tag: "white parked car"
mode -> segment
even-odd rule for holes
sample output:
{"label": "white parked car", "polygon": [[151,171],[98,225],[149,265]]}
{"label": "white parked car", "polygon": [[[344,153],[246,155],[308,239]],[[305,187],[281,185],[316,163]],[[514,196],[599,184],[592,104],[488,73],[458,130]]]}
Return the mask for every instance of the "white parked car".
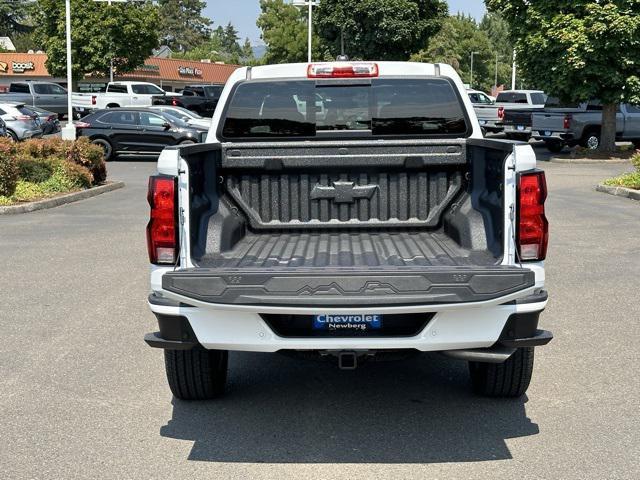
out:
{"label": "white parked car", "polygon": [[373,357],[397,356],[429,351],[468,361],[474,391],[488,396],[517,397],[525,393],[533,372],[534,347],[549,343],[552,333],[538,329],[538,320],[547,303],[544,263],[548,239],[548,223],[545,215],[546,183],[530,145],[483,138],[472,104],[456,71],[448,65],[395,62],[334,62],[314,64],[273,65],[236,69],[224,88],[205,145],[165,148],[158,161],[158,174],[150,177],[148,198],[151,209],[147,241],[151,266],[149,305],[158,320],[159,330],[144,337],[150,346],[164,349],[167,379],[174,396],[183,399],[209,399],[224,393],[229,351],[281,352],[334,359],[341,369],[353,369]]}
{"label": "white parked car", "polygon": [[178,95],[163,90],[155,84],[146,82],[124,81],[118,82],[108,82],[105,92],[95,93],[72,93],[72,106],[75,112],[80,116],[87,114],[93,111],[106,108],[129,107],[145,107],[153,105],[153,97]]}
{"label": "white parked car", "polygon": [[192,126],[207,128],[208,129],[211,125],[211,118],[206,118],[201,116],[195,112],[182,107],[172,106],[156,105],[149,108],[163,112],[180,119]]}

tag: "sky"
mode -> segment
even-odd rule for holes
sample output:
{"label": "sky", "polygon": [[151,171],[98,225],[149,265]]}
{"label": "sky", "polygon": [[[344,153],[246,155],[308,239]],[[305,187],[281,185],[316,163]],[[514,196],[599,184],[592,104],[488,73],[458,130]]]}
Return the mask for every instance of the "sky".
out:
{"label": "sky", "polygon": [[[259,4],[259,0],[206,0],[208,4],[204,14],[209,18],[213,20],[214,26],[225,25],[230,21],[239,31],[241,38],[248,37],[253,44],[260,44],[260,32],[255,23],[260,11]],[[454,14],[458,12],[470,14],[479,20],[485,12],[484,0],[448,0],[450,13]]]}

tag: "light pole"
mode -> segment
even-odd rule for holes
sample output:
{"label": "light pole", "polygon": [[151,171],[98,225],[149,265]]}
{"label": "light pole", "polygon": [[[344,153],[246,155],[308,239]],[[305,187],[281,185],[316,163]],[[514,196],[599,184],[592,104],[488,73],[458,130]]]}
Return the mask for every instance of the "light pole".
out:
{"label": "light pole", "polygon": [[474,59],[474,55],[476,55],[480,53],[478,52],[471,52],[471,60],[470,79],[470,87],[473,88],[473,75]]}
{"label": "light pole", "polygon": [[512,76],[512,84],[511,89],[514,90],[516,89],[516,51],[514,48],[513,53],[513,57]]}
{"label": "light pole", "polygon": [[498,67],[499,55],[500,54],[496,53],[495,73],[494,86],[495,90],[497,91],[498,72]]}
{"label": "light pole", "polygon": [[71,13],[70,0],[65,0],[66,47],[67,73],[67,115],[68,113],[67,123],[61,132],[61,137],[66,140],[76,140],[76,131],[73,122],[72,93],[72,65],[71,42]]}
{"label": "light pole", "polygon": [[308,6],[308,62],[311,63],[312,59],[312,8],[318,5],[319,0],[293,0],[292,4],[297,7],[301,7]]}
{"label": "light pole", "polygon": [[[136,1],[145,1],[143,0],[92,0],[95,2],[105,2],[110,6],[114,3],[125,3],[129,1],[135,2]],[[109,77],[110,75],[110,82],[114,82],[113,69],[113,53],[111,53],[110,64]],[[111,45],[112,49],[113,45]]]}

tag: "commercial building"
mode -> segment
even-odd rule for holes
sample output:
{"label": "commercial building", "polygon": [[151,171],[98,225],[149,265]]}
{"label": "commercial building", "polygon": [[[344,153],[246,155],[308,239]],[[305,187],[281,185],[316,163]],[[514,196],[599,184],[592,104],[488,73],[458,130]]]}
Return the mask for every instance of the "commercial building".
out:
{"label": "commercial building", "polygon": [[[114,80],[134,80],[151,82],[168,91],[176,91],[190,84],[219,84],[224,83],[238,66],[234,65],[154,57],[150,57],[138,69],[133,72],[122,75],[114,74]],[[0,91],[14,81],[28,80],[51,81],[66,87],[66,78],[50,76],[46,68],[47,55],[42,53],[12,53],[0,53]],[[88,76],[78,82],[77,91],[99,91],[106,86],[109,78]]]}

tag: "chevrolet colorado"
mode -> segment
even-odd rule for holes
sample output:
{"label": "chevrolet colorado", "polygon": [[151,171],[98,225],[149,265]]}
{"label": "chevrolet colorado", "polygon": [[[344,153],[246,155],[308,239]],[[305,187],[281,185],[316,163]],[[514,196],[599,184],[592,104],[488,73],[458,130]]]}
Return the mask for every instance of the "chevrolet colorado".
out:
{"label": "chevrolet colorado", "polygon": [[224,393],[229,351],[277,352],[336,359],[340,368],[352,369],[373,356],[394,356],[429,350],[469,362],[473,390],[488,396],[521,396],[527,389],[533,372],[534,347],[549,343],[552,333],[538,329],[538,319],[546,304],[544,265],[548,239],[548,223],[545,216],[546,183],[530,145],[483,138],[473,107],[456,72],[449,65],[391,62],[336,62],[238,68],[225,86],[205,144],[164,149],[158,161],[158,174],[150,177],[148,197],[151,212],[146,234],[151,265],[151,292],[147,300],[160,328],[144,337],[150,346],[164,349],[166,373],[171,391],[180,399],[210,399]]}

